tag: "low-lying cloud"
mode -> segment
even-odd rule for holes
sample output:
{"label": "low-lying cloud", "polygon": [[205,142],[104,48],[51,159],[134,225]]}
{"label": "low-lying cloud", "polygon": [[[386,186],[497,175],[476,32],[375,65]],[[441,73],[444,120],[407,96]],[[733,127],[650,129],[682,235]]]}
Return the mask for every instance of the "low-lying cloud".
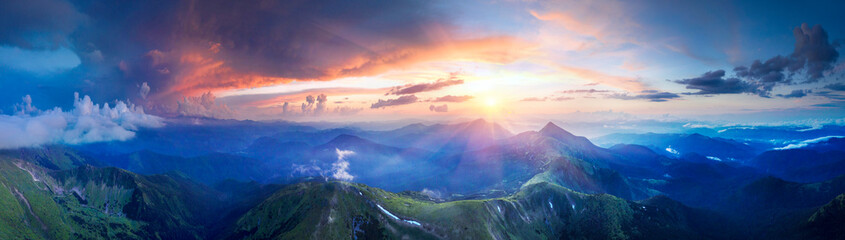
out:
{"label": "low-lying cloud", "polygon": [[790,144],[786,146],[778,148],[774,148],[774,150],[779,150],[798,149],[803,148],[808,146],[812,144],[828,141],[831,139],[838,138],[845,138],[845,136],[824,136],[826,137],[821,137],[813,139],[810,139],[795,143]]}
{"label": "low-lying cloud", "polygon": [[164,125],[162,119],[156,116],[145,114],[142,107],[127,103],[118,100],[112,108],[107,102],[101,108],[99,104],[94,104],[88,95],[81,98],[77,92],[74,97],[74,109],[70,111],[63,111],[60,107],[42,111],[32,107],[32,99],[28,96],[24,97],[23,109],[14,115],[0,115],[0,145],[0,149],[9,149],[25,147],[33,147],[48,144],[81,144],[108,141],[125,141],[135,136],[135,132],[140,128],[156,128]]}
{"label": "low-lying cloud", "polygon": [[331,177],[338,180],[347,181],[352,181],[355,177],[349,173],[349,162],[344,159],[348,156],[356,153],[350,150],[341,150],[336,148],[337,160],[336,162],[332,164],[331,173]]}

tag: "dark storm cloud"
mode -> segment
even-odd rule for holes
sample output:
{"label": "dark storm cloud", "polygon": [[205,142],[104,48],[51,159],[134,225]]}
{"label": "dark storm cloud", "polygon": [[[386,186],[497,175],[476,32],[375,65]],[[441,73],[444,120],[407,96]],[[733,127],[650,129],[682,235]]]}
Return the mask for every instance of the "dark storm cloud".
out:
{"label": "dark storm cloud", "polygon": [[825,86],[825,88],[836,91],[845,91],[845,83],[833,83],[835,84],[830,84]]}
{"label": "dark storm cloud", "polygon": [[845,95],[842,95],[842,93],[829,91],[817,91],[813,92],[814,95],[823,97],[836,100],[845,100]]}
{"label": "dark storm cloud", "polygon": [[828,34],[820,25],[816,25],[811,28],[805,23],[800,28],[796,27],[794,33],[796,40],[796,45],[792,57],[802,64],[799,65],[805,66],[810,80],[816,80],[822,77],[825,70],[833,69],[833,63],[837,61],[839,54],[836,48],[839,43],[830,44],[828,38]]}
{"label": "dark storm cloud", "polygon": [[464,80],[458,78],[457,74],[452,73],[448,79],[439,79],[436,81],[431,83],[411,84],[403,86],[397,87],[392,88],[386,95],[400,95],[413,94],[423,92],[434,91],[442,89],[446,87],[456,85],[463,84]]}
{"label": "dark storm cloud", "polygon": [[793,90],[791,93],[787,94],[777,94],[778,97],[787,98],[801,98],[806,96],[810,93],[812,93],[812,91],[810,90]]}
{"label": "dark storm cloud", "polygon": [[718,70],[705,73],[699,77],[674,81],[674,82],[686,85],[687,89],[699,90],[690,94],[700,95],[705,94],[728,94],[747,93],[754,92],[754,88],[744,81],[743,81],[738,78],[725,78],[725,70]]}
{"label": "dark storm cloud", "polygon": [[[448,33],[454,28],[448,9],[439,9],[430,1],[405,0],[401,1],[353,1],[331,0],[309,1],[266,1],[248,2],[220,0],[82,1],[35,0],[3,2],[0,7],[0,44],[25,48],[51,48],[66,46],[82,58],[83,62],[77,69],[52,78],[61,78],[63,86],[51,86],[68,91],[83,91],[98,99],[121,99],[172,104],[185,96],[198,96],[210,90],[264,86],[298,80],[331,80],[339,77],[371,75],[389,70],[393,66],[402,66],[437,58],[442,55],[424,51],[451,41],[441,35],[430,35],[432,29]],[[156,88],[145,98],[137,94],[143,81]],[[8,86],[14,89],[33,86],[33,82],[23,82],[18,86]],[[498,40],[493,39],[483,43],[493,47]]]}
{"label": "dark storm cloud", "polygon": [[763,62],[757,60],[748,67],[743,66],[735,68],[737,76],[762,82],[764,84],[786,82],[790,82],[791,78],[785,72],[792,74],[802,70],[806,70],[808,81],[815,81],[824,76],[824,71],[828,70],[833,68],[833,64],[837,61],[839,54],[836,48],[836,43],[831,44],[828,38],[828,34],[820,25],[816,25],[811,28],[806,23],[801,26],[794,28],[793,33],[795,40],[795,45],[793,53],[788,56],[776,56]]}
{"label": "dark storm cloud", "polygon": [[433,102],[465,102],[475,97],[467,95],[465,96],[461,96],[445,95],[447,96],[438,97],[430,101]]}
{"label": "dark storm cloud", "polygon": [[[425,1],[372,1],[362,2],[335,0],[313,1],[266,1],[259,4],[243,4],[238,1],[213,0],[192,2],[192,9],[185,9],[185,32],[180,37],[210,41],[221,44],[221,53],[228,59],[239,59],[232,66],[246,71],[291,78],[317,78],[338,73],[331,71],[352,71],[357,66],[332,69],[355,57],[377,57],[376,48],[369,36],[376,36],[381,40],[391,40],[403,44],[421,44],[432,40],[423,33],[425,27],[439,22],[438,17],[443,17],[428,6]],[[369,19],[378,19],[381,21],[369,21]]]}
{"label": "dark storm cloud", "polygon": [[385,100],[379,99],[378,102],[372,104],[370,108],[375,109],[379,108],[383,108],[391,106],[405,105],[414,103],[418,101],[418,98],[414,95],[406,95],[400,97],[396,99],[389,99]]}
{"label": "dark storm cloud", "polygon": [[765,84],[773,84],[781,82],[786,82],[789,80],[784,72],[787,69],[795,69],[799,67],[798,62],[787,57],[777,56],[763,62],[756,60],[752,63],[750,67],[741,66],[734,68],[734,70],[739,78],[740,77],[758,81]]}
{"label": "dark storm cloud", "polygon": [[733,68],[737,78],[724,78],[725,72],[721,70],[709,72],[698,78],[678,80],[674,82],[687,85],[687,89],[697,89],[701,91],[692,94],[722,94],[751,93],[766,97],[770,96],[771,91],[776,85],[792,84],[794,77],[803,73],[806,78],[805,82],[815,82],[824,77],[826,71],[833,69],[835,63],[840,55],[836,49],[839,43],[831,43],[828,38],[828,34],[820,25],[816,25],[811,28],[806,23],[793,29],[795,41],[794,51],[788,56],[776,56],[764,61],[756,60],[749,66],[740,66]]}
{"label": "dark storm cloud", "polygon": [[88,18],[85,15],[76,10],[75,6],[63,0],[28,0],[24,1],[4,1],[0,6],[0,45],[7,45],[16,46],[29,49],[34,48],[53,48],[68,44],[68,36]]}

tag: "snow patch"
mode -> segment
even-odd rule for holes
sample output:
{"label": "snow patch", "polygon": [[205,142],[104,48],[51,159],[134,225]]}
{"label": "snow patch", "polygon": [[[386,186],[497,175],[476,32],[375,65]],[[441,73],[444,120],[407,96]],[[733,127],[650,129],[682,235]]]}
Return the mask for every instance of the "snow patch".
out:
{"label": "snow patch", "polygon": [[396,220],[400,220],[399,218],[388,211],[381,206],[379,205],[376,206],[384,213],[392,218]]}
{"label": "snow patch", "polygon": [[394,215],[385,209],[381,206],[377,204],[376,206],[385,214],[396,220],[402,221],[413,225],[420,226],[422,225],[418,222],[413,220],[404,220]]}

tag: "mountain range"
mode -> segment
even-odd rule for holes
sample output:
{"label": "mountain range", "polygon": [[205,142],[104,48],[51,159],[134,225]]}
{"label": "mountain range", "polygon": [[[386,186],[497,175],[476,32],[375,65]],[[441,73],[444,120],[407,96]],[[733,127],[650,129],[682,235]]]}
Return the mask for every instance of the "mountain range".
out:
{"label": "mountain range", "polygon": [[0,212],[0,238],[51,239],[119,238],[124,239],[337,239],[341,238],[366,239],[561,239],[752,239],[843,238],[842,231],[830,221],[841,223],[845,175],[841,138],[831,137],[780,148],[754,142],[694,134],[609,135],[595,141],[613,145],[604,149],[589,139],[575,135],[550,122],[541,129],[514,134],[495,123],[481,120],[460,123],[428,125],[414,124],[393,130],[375,131],[352,128],[321,129],[287,122],[270,123],[206,120],[202,128],[193,121],[171,122],[165,130],[150,130],[129,141],[74,146],[54,145],[0,151],[0,201],[4,207]]}

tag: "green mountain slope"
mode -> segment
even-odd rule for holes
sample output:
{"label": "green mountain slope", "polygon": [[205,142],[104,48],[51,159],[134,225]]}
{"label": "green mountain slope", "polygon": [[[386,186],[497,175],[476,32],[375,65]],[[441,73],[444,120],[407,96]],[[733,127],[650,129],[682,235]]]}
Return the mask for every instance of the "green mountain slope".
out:
{"label": "green mountain slope", "polygon": [[808,239],[845,239],[845,228],[843,228],[842,223],[845,223],[845,194],[841,194],[829,202],[818,209],[807,221],[807,227]]}
{"label": "green mountain slope", "polygon": [[346,238],[361,239],[397,239],[401,238],[420,239],[704,239],[726,237],[717,234],[710,222],[697,222],[689,220],[701,216],[698,210],[687,208],[671,200],[637,203],[605,194],[591,195],[578,193],[551,183],[540,183],[528,186],[510,197],[481,200],[466,200],[447,202],[433,202],[417,194],[388,192],[360,184],[337,182],[306,182],[285,187],[242,216],[221,238],[232,239],[338,239]]}
{"label": "green mountain slope", "polygon": [[98,168],[86,166],[70,170],[50,170],[29,162],[0,155],[0,205],[4,206],[0,212],[0,239],[173,239],[201,239],[204,217],[215,197],[202,186],[180,177],[163,175],[143,176],[114,168]]}

